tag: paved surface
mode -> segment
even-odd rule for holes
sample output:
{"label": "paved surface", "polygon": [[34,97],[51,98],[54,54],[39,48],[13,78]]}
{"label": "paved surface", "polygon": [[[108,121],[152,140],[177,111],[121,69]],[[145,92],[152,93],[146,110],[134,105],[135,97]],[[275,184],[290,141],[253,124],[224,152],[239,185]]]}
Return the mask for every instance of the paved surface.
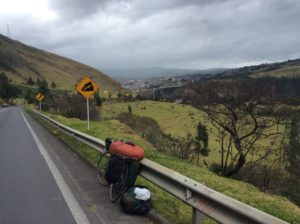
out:
{"label": "paved surface", "polygon": [[[143,217],[127,215],[121,212],[120,205],[109,202],[109,189],[101,186],[98,184],[94,170],[89,167],[79,158],[65,145],[34,120],[23,112],[25,119],[23,118],[20,108],[16,107],[0,109],[0,223],[10,224],[34,224],[61,223],[65,224],[72,223],[138,223],[149,223],[148,219]],[[28,120],[28,125],[24,121]]]}

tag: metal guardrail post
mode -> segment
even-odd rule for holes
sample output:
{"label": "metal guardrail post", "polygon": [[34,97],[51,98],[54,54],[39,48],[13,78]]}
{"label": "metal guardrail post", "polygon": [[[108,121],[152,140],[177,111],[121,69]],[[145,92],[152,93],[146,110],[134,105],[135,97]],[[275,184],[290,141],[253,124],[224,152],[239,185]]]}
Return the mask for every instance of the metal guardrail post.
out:
{"label": "metal guardrail post", "polygon": [[[288,224],[286,222],[257,209],[233,199],[210,188],[200,183],[177,172],[152,161],[144,158],[140,163],[141,165],[141,170],[140,175],[159,187],[164,190],[170,193],[193,208],[193,223],[202,223],[205,216],[207,216],[221,223],[236,224],[244,223],[245,224]],[[59,123],[37,111],[32,111],[65,133],[90,146],[99,152],[103,153],[104,141],[88,135]]]}
{"label": "metal guardrail post", "polygon": [[[195,224],[203,224],[205,219],[205,215],[198,210],[194,208],[193,209],[192,223]],[[191,198],[192,196],[192,192],[188,189],[186,189],[186,198],[187,200]]]}
{"label": "metal guardrail post", "polygon": [[197,209],[193,208],[193,218],[192,223],[195,224],[202,224],[204,223],[205,215],[199,211]]}

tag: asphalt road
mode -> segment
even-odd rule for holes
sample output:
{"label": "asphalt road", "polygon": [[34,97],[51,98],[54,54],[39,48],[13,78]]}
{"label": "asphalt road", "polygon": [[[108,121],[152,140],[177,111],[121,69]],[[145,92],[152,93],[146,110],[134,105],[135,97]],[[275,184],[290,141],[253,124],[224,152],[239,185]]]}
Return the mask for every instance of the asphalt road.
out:
{"label": "asphalt road", "polygon": [[10,108],[0,108],[0,223],[11,224],[49,224],[47,223],[64,224],[75,223],[79,224],[90,223],[129,223],[136,224],[149,222],[146,218],[138,216],[130,216],[122,213],[120,206],[109,201],[109,189],[98,185],[94,170],[89,167],[79,158],[64,144],[55,137],[18,107],[12,107]]}

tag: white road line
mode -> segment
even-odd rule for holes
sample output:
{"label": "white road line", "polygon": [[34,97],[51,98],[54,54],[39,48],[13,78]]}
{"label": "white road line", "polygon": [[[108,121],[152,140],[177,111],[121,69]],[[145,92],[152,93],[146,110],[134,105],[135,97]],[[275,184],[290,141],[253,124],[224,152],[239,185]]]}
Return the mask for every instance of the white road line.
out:
{"label": "white road line", "polygon": [[3,109],[4,108],[0,109],[0,112],[2,112],[6,110],[6,109],[7,108]]}
{"label": "white road line", "polygon": [[30,125],[22,112],[20,111],[25,122],[34,139],[37,146],[41,154],[45,160],[62,194],[74,218],[77,224],[89,224],[89,221],[86,215],[80,206],[78,202],[64,180],[62,175],[49,155],[45,148],[40,141]]}

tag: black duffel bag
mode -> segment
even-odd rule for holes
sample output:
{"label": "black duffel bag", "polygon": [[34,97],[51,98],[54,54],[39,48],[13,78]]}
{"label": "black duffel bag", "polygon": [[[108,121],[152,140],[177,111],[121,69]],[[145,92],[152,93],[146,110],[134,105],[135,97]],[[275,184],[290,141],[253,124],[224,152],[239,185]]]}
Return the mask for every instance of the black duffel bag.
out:
{"label": "black duffel bag", "polygon": [[136,186],[129,188],[122,196],[120,202],[122,209],[125,213],[131,214],[144,215],[151,209],[152,205],[151,196],[149,199],[145,200],[136,199],[136,195],[135,195],[134,191],[136,187],[141,188],[145,188],[149,190],[148,188],[144,186],[136,185]]}

